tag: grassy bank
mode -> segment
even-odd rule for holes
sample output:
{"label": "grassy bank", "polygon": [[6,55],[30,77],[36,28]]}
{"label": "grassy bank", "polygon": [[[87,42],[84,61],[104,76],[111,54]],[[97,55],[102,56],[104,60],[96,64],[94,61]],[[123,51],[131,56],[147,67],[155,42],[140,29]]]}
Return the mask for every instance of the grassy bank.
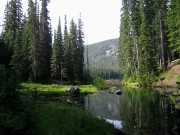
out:
{"label": "grassy bank", "polygon": [[37,135],[86,135],[99,135],[112,134],[110,135],[116,134],[117,131],[113,128],[113,126],[109,124],[104,121],[94,117],[90,114],[86,112],[81,108],[80,108],[73,106],[63,104],[49,103],[47,104],[43,104],[42,106],[38,107],[38,113],[37,117],[39,118],[38,123],[36,123],[37,127],[32,134]]}
{"label": "grassy bank", "polygon": [[166,72],[161,74],[160,77],[161,78],[165,79],[164,80],[156,82],[155,85],[158,86],[163,86],[167,87],[165,86],[175,87],[177,88],[178,87],[177,83],[179,82],[180,84],[180,65],[175,65],[177,66],[174,66]]}

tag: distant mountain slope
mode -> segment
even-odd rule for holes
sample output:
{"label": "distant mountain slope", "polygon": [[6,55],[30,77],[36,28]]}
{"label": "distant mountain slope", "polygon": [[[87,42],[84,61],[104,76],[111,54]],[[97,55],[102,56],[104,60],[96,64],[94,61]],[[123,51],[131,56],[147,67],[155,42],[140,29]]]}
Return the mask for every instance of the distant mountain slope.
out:
{"label": "distant mountain slope", "polygon": [[[118,43],[118,39],[109,39],[111,40],[107,40],[100,42],[88,45],[88,54],[90,67],[99,67],[103,66],[112,65],[117,66],[118,62],[117,64],[117,57]],[[87,46],[85,46],[85,62],[87,59]]]}
{"label": "distant mountain slope", "polygon": [[85,51],[84,55],[85,59],[85,63],[87,63],[87,49],[88,51],[88,55],[90,71],[97,70],[101,70],[98,72],[104,72],[104,74],[110,74],[110,70],[114,72],[118,72],[120,71],[116,71],[119,69],[118,64],[117,57],[118,59],[118,40],[117,38],[115,39],[106,40],[101,42],[100,42],[88,45],[89,46],[85,46]]}

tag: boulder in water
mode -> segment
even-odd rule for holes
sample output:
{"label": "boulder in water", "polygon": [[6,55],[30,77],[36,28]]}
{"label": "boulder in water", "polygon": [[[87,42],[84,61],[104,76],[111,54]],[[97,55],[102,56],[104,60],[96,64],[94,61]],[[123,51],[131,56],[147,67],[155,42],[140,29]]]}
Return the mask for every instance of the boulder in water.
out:
{"label": "boulder in water", "polygon": [[69,92],[70,92],[74,95],[80,95],[80,88],[77,86],[72,86],[70,87],[69,87],[65,90]]}
{"label": "boulder in water", "polygon": [[119,90],[117,90],[114,92],[118,95],[121,95],[123,93]]}

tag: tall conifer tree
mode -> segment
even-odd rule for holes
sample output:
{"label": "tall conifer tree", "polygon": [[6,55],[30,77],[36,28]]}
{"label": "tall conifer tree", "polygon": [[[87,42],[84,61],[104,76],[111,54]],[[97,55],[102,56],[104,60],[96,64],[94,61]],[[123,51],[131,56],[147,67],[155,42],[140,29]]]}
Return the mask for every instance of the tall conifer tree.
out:
{"label": "tall conifer tree", "polygon": [[64,37],[63,41],[64,47],[64,55],[63,70],[63,77],[66,81],[70,81],[70,74],[69,72],[71,64],[70,62],[71,56],[70,58],[71,53],[70,55],[71,50],[70,45],[69,35],[67,25],[67,19],[65,14],[65,18],[64,21],[65,19],[64,28]]}
{"label": "tall conifer tree", "polygon": [[73,83],[73,81],[78,81],[78,74],[77,76],[78,72],[78,50],[77,46],[78,48],[77,39],[77,26],[74,21],[73,18],[70,23],[69,38],[70,48],[69,52],[70,50],[70,63],[69,72],[68,70],[70,77],[70,82]]}
{"label": "tall conifer tree", "polygon": [[5,18],[3,34],[3,38],[5,42],[9,49],[9,53],[11,60],[10,64],[13,69],[21,76],[22,75],[21,70],[22,72],[22,63],[21,59],[22,51],[21,53],[22,45],[22,18],[23,20],[22,11],[22,5],[21,0],[11,0],[7,5],[5,11]]}
{"label": "tall conifer tree", "polygon": [[28,81],[31,71],[31,63],[29,57],[30,48],[29,45],[29,38],[30,40],[29,36],[29,32],[28,23],[26,15],[24,15],[23,23],[23,27],[22,40],[22,59],[21,57],[22,61],[22,77],[23,81]]}
{"label": "tall conifer tree", "polygon": [[39,14],[37,9],[38,5],[37,2],[35,3],[31,0],[29,0],[28,5],[28,22],[27,22],[28,24],[27,29],[29,36],[28,35],[29,39],[29,47],[28,45],[29,51],[29,59],[31,63],[31,68],[32,74],[31,72],[31,76],[30,80],[31,79],[34,81],[39,81],[40,75],[40,67],[39,63],[40,57],[40,43],[39,36],[40,38],[39,33]]}
{"label": "tall conifer tree", "polygon": [[119,41],[119,56],[120,68],[123,73],[124,73],[124,77],[126,78],[130,77],[133,73],[133,69],[134,67],[133,62],[133,58],[132,41],[132,36],[130,30],[130,17],[129,4],[129,0],[123,0],[122,2],[123,4],[121,18],[120,36]]}
{"label": "tall conifer tree", "polygon": [[170,47],[172,51],[173,55],[173,59],[180,58],[180,1],[178,0],[169,0],[169,4],[167,17],[168,33],[168,39],[170,43]]}
{"label": "tall conifer tree", "polygon": [[59,17],[58,30],[57,28],[57,33],[55,32],[53,48],[51,60],[51,68],[52,78],[59,81],[61,80],[62,82],[62,72],[63,64],[62,66],[63,62],[63,46],[62,37],[61,26],[60,19]]}
{"label": "tall conifer tree", "polygon": [[82,83],[84,79],[84,42],[83,37],[84,39],[83,27],[83,23],[81,17],[81,13],[80,16],[78,20],[78,27],[77,32],[78,30],[77,35],[77,45],[78,51],[77,56],[78,54],[77,58],[78,56],[78,60],[77,67],[78,65],[77,71],[77,75],[78,81],[80,81]]}
{"label": "tall conifer tree", "polygon": [[141,4],[141,12],[142,20],[140,32],[140,37],[139,41],[140,47],[141,48],[140,51],[141,56],[140,57],[140,65],[138,71],[139,69],[139,79],[140,83],[141,81],[145,83],[150,81],[147,79],[149,79],[157,75],[157,61],[154,48],[153,45],[153,40],[152,40],[154,35],[153,31],[153,27],[152,23],[154,18],[153,1],[154,0],[144,0]]}
{"label": "tall conifer tree", "polygon": [[139,50],[140,50],[138,42],[139,40],[140,32],[141,18],[140,14],[141,16],[140,11],[140,1],[138,0],[130,0],[130,22],[132,35],[133,49],[134,47],[133,51],[134,57],[133,56],[134,66],[135,68],[139,68],[139,61],[140,57]]}
{"label": "tall conifer tree", "polygon": [[48,82],[50,78],[51,74],[50,69],[50,62],[52,47],[52,39],[51,34],[50,19],[48,15],[49,11],[48,12],[47,6],[50,1],[48,0],[42,0],[42,3],[40,17],[40,60],[39,58],[40,64],[40,76],[39,81],[43,83]]}

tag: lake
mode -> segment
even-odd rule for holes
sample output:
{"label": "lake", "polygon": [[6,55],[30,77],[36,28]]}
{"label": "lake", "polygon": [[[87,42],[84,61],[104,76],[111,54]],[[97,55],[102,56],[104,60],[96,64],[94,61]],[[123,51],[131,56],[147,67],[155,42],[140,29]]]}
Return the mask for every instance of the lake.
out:
{"label": "lake", "polygon": [[85,96],[85,110],[90,112],[96,117],[104,119],[108,122],[112,124],[117,128],[120,129],[129,135],[179,135],[180,131],[180,110],[175,107],[170,101],[167,94],[160,93],[159,91],[145,88],[137,89],[129,88],[121,88],[122,94],[120,95],[112,94],[108,92],[100,92],[96,94]]}

